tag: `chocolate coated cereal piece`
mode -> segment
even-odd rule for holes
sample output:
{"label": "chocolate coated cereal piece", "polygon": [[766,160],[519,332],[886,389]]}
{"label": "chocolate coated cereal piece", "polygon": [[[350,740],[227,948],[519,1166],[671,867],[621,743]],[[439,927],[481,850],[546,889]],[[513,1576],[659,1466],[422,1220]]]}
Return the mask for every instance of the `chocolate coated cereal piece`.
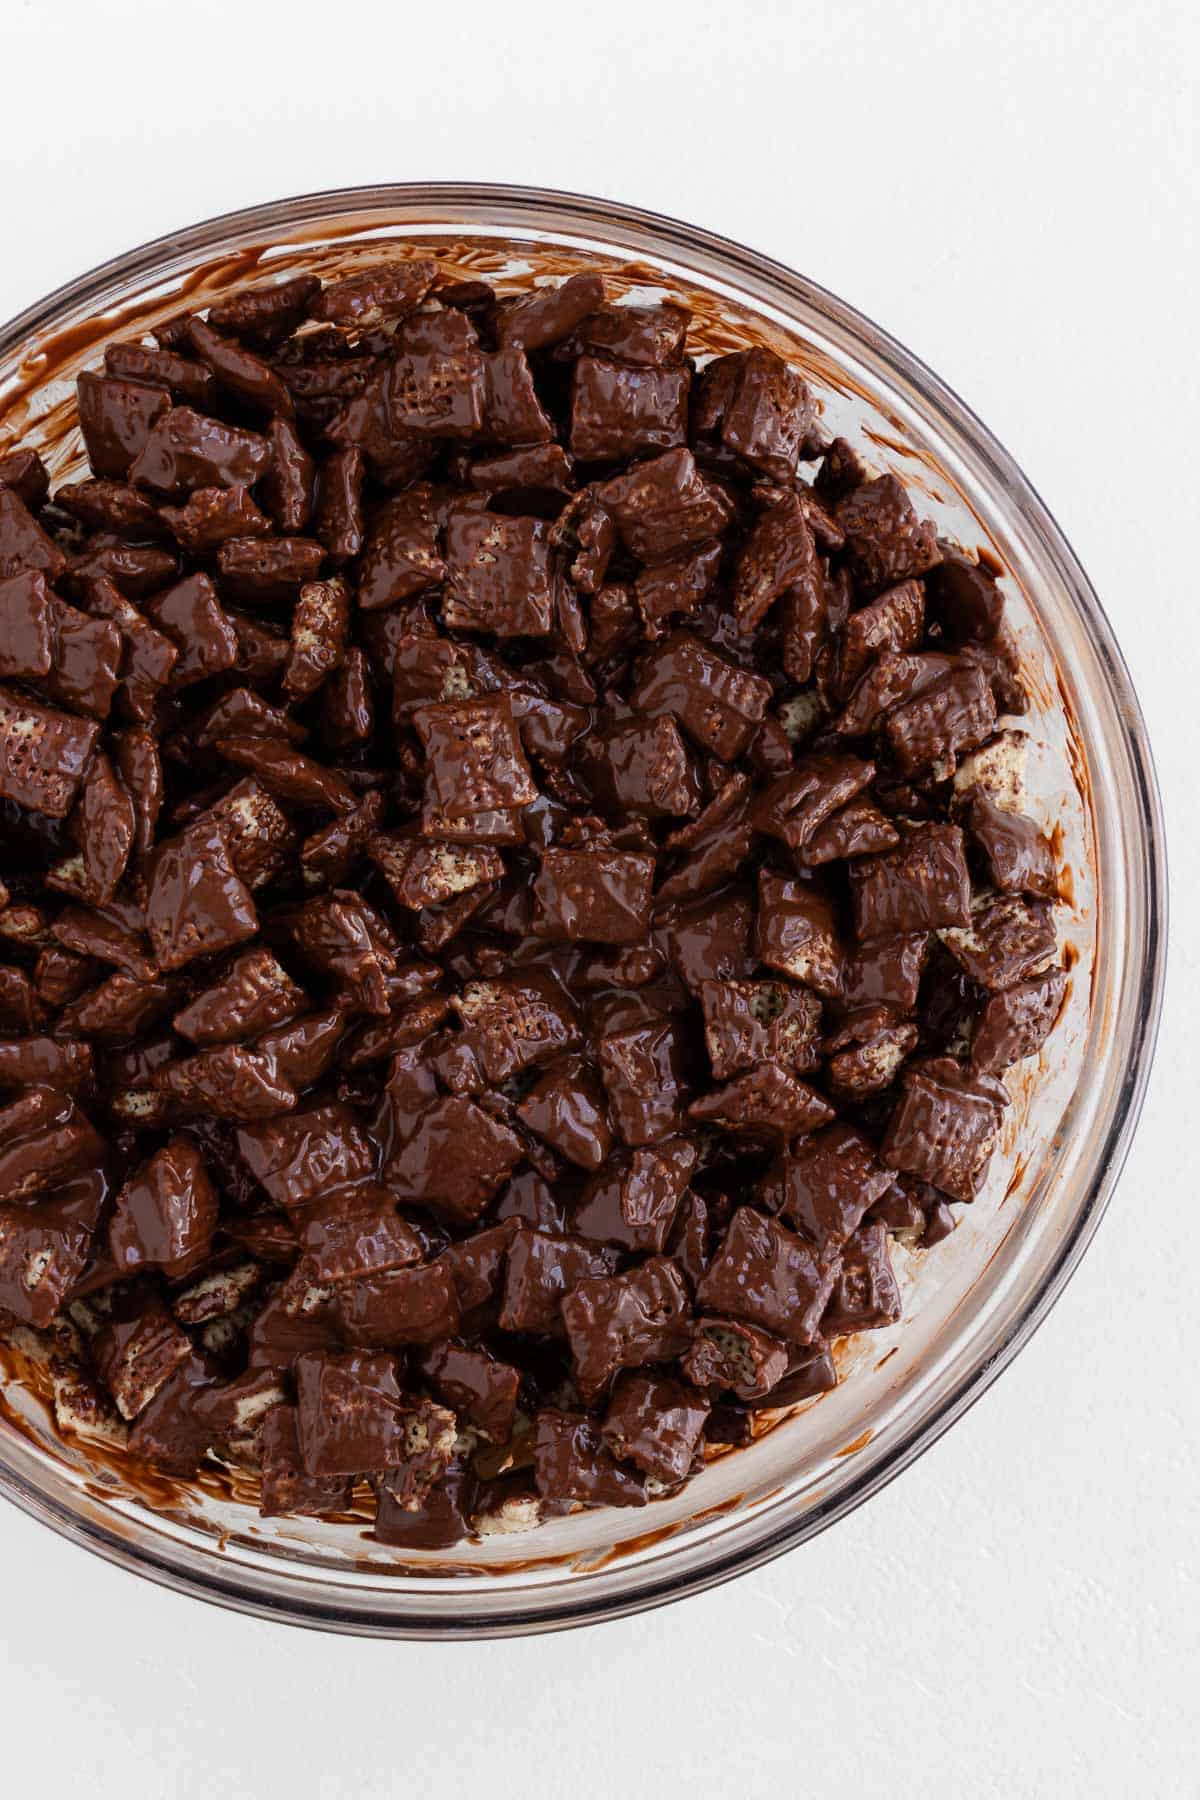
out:
{"label": "chocolate coated cereal piece", "polygon": [[459,1224],[469,1224],[477,1220],[523,1154],[520,1140],[506,1127],[468,1099],[448,1095],[423,1115],[413,1136],[388,1166],[387,1179],[401,1199],[421,1202]]}
{"label": "chocolate coated cereal piece", "polygon": [[832,1124],[796,1146],[786,1160],[783,1212],[820,1251],[838,1247],[854,1232],[870,1207],[885,1194],[893,1182],[889,1170],[881,1166],[869,1141],[855,1129],[841,1122]]}
{"label": "chocolate coated cereal piece", "polygon": [[940,780],[953,773],[958,753],[975,749],[992,735],[996,721],[996,708],[990,685],[979,668],[962,668],[946,676],[913,699],[891,710],[884,729],[895,763],[902,775],[915,776],[927,773]]}
{"label": "chocolate coated cereal piece", "polygon": [[396,1360],[388,1356],[352,1353],[308,1352],[297,1357],[294,1370],[297,1396],[297,1428],[302,1461],[306,1474],[320,1476],[361,1474],[401,1462],[405,1450],[404,1439],[405,1404],[398,1384]]}
{"label": "chocolate coated cereal piece", "polygon": [[172,687],[185,686],[232,668],[238,656],[238,642],[233,623],[222,606],[215,587],[207,575],[197,574],[189,577],[148,603],[147,612],[155,625],[178,646],[180,653],[170,677]]}
{"label": "chocolate coated cereal piece", "polygon": [[493,1443],[504,1443],[511,1433],[521,1380],[520,1371],[515,1367],[498,1360],[485,1350],[472,1348],[447,1340],[432,1345],[418,1355],[417,1364],[421,1373],[445,1403]]}
{"label": "chocolate coated cereal piece", "polygon": [[[215,420],[183,406],[160,412],[127,473],[131,482],[148,488],[168,499],[182,498],[197,488],[251,486],[267,471],[271,458],[270,445],[260,434]],[[94,469],[97,474],[114,471]]]}
{"label": "chocolate coated cereal piece", "polygon": [[698,1389],[732,1391],[740,1400],[762,1399],[778,1384],[788,1370],[790,1346],[769,1333],[742,1320],[707,1317],[696,1320],[691,1344],[679,1365],[688,1382]]}
{"label": "chocolate coated cereal piece", "polygon": [[694,741],[726,762],[744,752],[762,719],[772,695],[769,681],[734,666],[689,632],[676,631],[642,661],[629,699],[636,710],[645,714],[673,713]]}
{"label": "chocolate coated cereal piece", "polygon": [[891,1116],[879,1155],[888,1167],[921,1177],[954,1199],[972,1201],[981,1186],[1009,1097],[1001,1081],[985,1073],[971,1073],[950,1058],[943,1057],[908,1066],[901,1078],[902,1099]]}
{"label": "chocolate coated cereal piece", "polygon": [[972,1067],[993,1074],[1038,1051],[1059,1017],[1067,987],[1067,976],[1061,968],[1054,968],[989,995],[979,1015],[971,1041]]}
{"label": "chocolate coated cereal piece", "polygon": [[576,1501],[591,1505],[625,1506],[646,1504],[647,1495],[641,1477],[622,1468],[604,1442],[597,1427],[584,1415],[544,1407],[537,1415],[534,1461],[537,1490],[542,1499]]}
{"label": "chocolate coated cereal piece", "polygon": [[894,1022],[884,1013],[861,1031],[843,1031],[829,1046],[835,1053],[830,1056],[827,1072],[828,1085],[838,1098],[858,1100],[891,1086],[903,1061],[917,1046],[919,1035],[916,1025]]}
{"label": "chocolate coated cereal piece", "polygon": [[595,848],[578,850],[554,849],[543,852],[534,890],[537,906],[535,929],[542,936],[564,940],[619,944],[640,943],[647,934],[655,860],[652,855]]}
{"label": "chocolate coated cereal piece", "polygon": [[585,1279],[612,1274],[617,1262],[616,1252],[579,1239],[521,1227],[510,1233],[504,1269],[504,1286],[498,1322],[504,1331],[560,1338],[565,1334],[561,1310],[563,1300]]}
{"label": "chocolate coated cereal piece", "polygon": [[913,652],[921,642],[925,619],[925,594],[921,581],[909,580],[887,590],[871,602],[851,613],[842,632],[840,667],[840,685],[843,692],[848,694],[874,657],[884,651]]}
{"label": "chocolate coated cereal piece", "polygon": [[289,418],[293,410],[292,398],[287,388],[267,363],[236,341],[225,337],[210,323],[194,318],[187,329],[190,346],[205,365],[210,369],[219,385],[253,410]]}
{"label": "chocolate coated cereal piece", "polygon": [[832,1107],[810,1087],[774,1063],[762,1063],[690,1104],[687,1115],[693,1122],[752,1137],[785,1140],[827,1123],[834,1116]]}
{"label": "chocolate coated cereal piece", "polygon": [[579,1055],[569,1055],[551,1065],[516,1109],[521,1120],[571,1162],[592,1172],[600,1168],[609,1157],[613,1141],[602,1088],[596,1074]]}
{"label": "chocolate coated cereal piece", "polygon": [[412,312],[426,296],[436,279],[436,265],[429,260],[413,258],[408,260],[396,259],[345,277],[325,285],[309,304],[309,313],[312,318],[362,331]]}
{"label": "chocolate coated cereal piece", "polygon": [[51,667],[54,644],[53,616],[45,577],[40,571],[26,570],[0,582],[0,678],[33,679],[47,675]]}
{"label": "chocolate coated cereal piece", "polygon": [[237,1133],[238,1154],[272,1200],[290,1213],[319,1198],[321,1193],[367,1179],[376,1173],[376,1154],[351,1110],[338,1102],[261,1124],[247,1125]]}
{"label": "chocolate coated cereal piece", "polygon": [[499,313],[497,324],[501,345],[533,350],[542,349],[565,338],[603,302],[604,292],[601,277],[590,274],[578,274],[555,286],[543,286],[508,303]]}
{"label": "chocolate coated cereal piece", "polygon": [[38,512],[44,504],[49,494],[49,474],[37,449],[26,448],[14,450],[0,456],[0,483],[14,491],[30,511]]}
{"label": "chocolate coated cereal piece", "polygon": [[812,1249],[803,1239],[745,1205],[735,1213],[721,1246],[697,1288],[697,1304],[709,1312],[745,1319],[792,1343],[807,1345],[814,1340],[841,1264],[840,1248]]}
{"label": "chocolate coated cereal piece", "polygon": [[662,1253],[674,1227],[685,1190],[697,1162],[695,1146],[685,1137],[674,1137],[653,1148],[641,1148],[615,1156],[594,1176],[570,1210],[571,1229],[586,1240],[637,1253]]}
{"label": "chocolate coated cereal piece", "polygon": [[941,555],[932,523],[919,520],[907,493],[895,476],[889,474],[856,487],[836,505],[835,518],[846,535],[847,553],[856,578],[868,592],[878,592],[891,585],[923,574],[940,561]]}
{"label": "chocolate coated cereal piece", "polygon": [[710,1409],[706,1401],[689,1387],[668,1377],[627,1373],[617,1378],[600,1433],[611,1454],[621,1461],[632,1462],[649,1481],[670,1488],[683,1481],[690,1472]]}
{"label": "chocolate coated cereal piece", "polygon": [[306,1008],[307,998],[267,948],[257,946],[237,957],[213,987],[207,988],[173,1018],[173,1029],[199,1046],[239,1041],[296,1016]]}
{"label": "chocolate coated cereal piece", "polygon": [[970,835],[985,857],[992,882],[1002,893],[1023,893],[1049,900],[1057,898],[1058,887],[1051,842],[1040,833],[1032,820],[1020,812],[998,804],[982,790],[971,795],[966,814]]}
{"label": "chocolate coated cereal piece", "polygon": [[686,1284],[674,1263],[665,1257],[652,1257],[630,1272],[619,1276],[590,1278],[578,1283],[562,1302],[561,1310],[572,1358],[573,1375],[582,1399],[593,1405],[619,1369],[670,1360],[681,1354],[689,1342],[691,1303]]}
{"label": "chocolate coated cereal piece", "polygon": [[218,1222],[219,1199],[200,1155],[188,1140],[177,1136],[156,1153],[121,1187],[108,1228],[110,1250],[116,1267],[123,1276],[147,1268],[158,1268],[174,1279],[188,1274],[207,1257]]}
{"label": "chocolate coated cereal piece", "polygon": [[77,379],[78,420],[94,477],[124,481],[158,423],[170,410],[172,402],[169,390],[163,385],[84,372]]}
{"label": "chocolate coated cereal piece", "polygon": [[686,443],[689,368],[660,368],[631,366],[597,356],[581,355],[574,364],[571,400],[570,449],[582,461],[607,461],[669,448]]}
{"label": "chocolate coated cereal piece", "polygon": [[955,644],[991,642],[999,633],[1003,617],[1004,599],[994,576],[989,571],[947,546],[941,546],[941,560],[929,572],[926,583],[932,615],[942,627],[948,639]]}
{"label": "chocolate coated cereal piece", "polygon": [[831,1338],[863,1330],[878,1329],[897,1320],[901,1313],[901,1295],[891,1266],[887,1229],[881,1222],[863,1225],[844,1246],[841,1268],[822,1322],[823,1332]]}
{"label": "chocolate coated cereal piece", "polygon": [[460,1311],[457,1289],[450,1269],[439,1260],[421,1267],[400,1268],[340,1284],[336,1291],[337,1312],[345,1340],[353,1344],[370,1348],[431,1344],[454,1335],[459,1329]]}
{"label": "chocolate coated cereal piece", "polygon": [[355,793],[339,775],[297,751],[287,742],[251,735],[239,735],[220,738],[215,746],[220,755],[236,765],[252,772],[261,782],[263,787],[281,799],[302,806],[328,809],[341,813],[354,812],[357,803]]}
{"label": "chocolate coated cereal piece", "polygon": [[686,548],[721,536],[732,516],[732,509],[723,492],[699,473],[690,449],[678,448],[636,465],[629,473],[611,478],[596,489],[596,500],[610,514],[626,547],[639,560],[646,563],[665,561]]}
{"label": "chocolate coated cereal piece", "polygon": [[734,607],[742,632],[755,632],[774,604],[788,589],[812,579],[816,556],[814,537],[795,494],[788,494],[760,515],[739,558],[734,585]]}
{"label": "chocolate coated cereal piece", "polygon": [[298,1428],[298,1408],[291,1406],[275,1406],[265,1417],[261,1431],[262,1477],[260,1511],[263,1516],[326,1516],[346,1511],[351,1503],[353,1476],[311,1476],[306,1473],[301,1456]]}
{"label": "chocolate coated cereal piece", "polygon": [[225,839],[230,860],[237,875],[252,891],[271,881],[285,867],[296,842],[296,833],[265,788],[254,779],[248,778],[235,784],[226,794],[195,821],[217,830]]}
{"label": "chocolate coated cereal piece", "polygon": [[216,550],[229,538],[245,538],[269,535],[272,529],[271,522],[255,504],[246,485],[237,485],[230,487],[201,487],[192,492],[181,507],[161,506],[157,515],[167,524],[182,548],[192,555],[204,555]]}
{"label": "chocolate coated cereal piece", "polygon": [[459,506],[451,510],[445,533],[446,586],[442,604],[443,622],[452,630],[490,633],[499,637],[542,636],[550,631],[553,618],[553,588],[550,555],[544,522]]}
{"label": "chocolate coated cereal piece", "polygon": [[972,980],[990,991],[999,990],[1044,972],[1054,957],[1056,940],[1052,911],[1044,902],[1027,902],[1017,897],[1005,897],[986,903],[973,912],[969,925],[941,932],[942,941]]}
{"label": "chocolate coated cereal piece", "polygon": [[470,439],[482,430],[485,407],[485,375],[475,330],[464,313],[452,311],[418,314],[402,322],[393,337],[394,350],[387,377],[386,403],[391,429],[398,435],[409,433],[437,438]]}
{"label": "chocolate coated cereal piece", "polygon": [[99,729],[98,725],[43,706],[7,688],[0,688],[0,796],[53,818],[65,818],[71,810]]}
{"label": "chocolate coated cereal piece", "polygon": [[114,1399],[121,1416],[127,1420],[135,1420],[193,1352],[191,1342],[171,1318],[161,1300],[151,1293],[138,1293],[118,1302],[92,1344],[92,1353],[97,1372]]}
{"label": "chocolate coated cereal piece", "polygon": [[459,814],[524,806],[538,796],[514,720],[511,699],[507,694],[497,694],[462,703],[448,702],[420,708],[413,714],[413,723],[425,751],[427,795],[437,807]]}
{"label": "chocolate coated cereal piece", "polygon": [[200,956],[231,948],[253,936],[259,927],[256,912],[248,891],[234,869],[225,837],[217,825],[198,820],[174,838],[160,844],[151,867],[147,905],[147,926],[158,967],[169,972]]}
{"label": "chocolate coated cereal piece", "polygon": [[774,875],[765,870],[760,872],[758,928],[758,949],[763,962],[831,999],[840,993],[842,955],[836,932],[833,910],[822,892],[811,884]]}
{"label": "chocolate coated cereal piece", "polygon": [[653,1018],[600,1037],[597,1046],[599,1066],[615,1128],[626,1143],[634,1147],[655,1143],[677,1131],[682,1120],[685,1101],[682,1067],[682,1045],[674,1022],[667,1018]]}
{"label": "chocolate coated cereal piece", "polygon": [[95,1229],[104,1206],[105,1182],[98,1170],[71,1176],[35,1204],[0,1205],[0,1307],[22,1323],[43,1331],[50,1325],[88,1262]]}
{"label": "chocolate coated cereal piece", "polygon": [[767,1061],[803,1073],[816,1067],[819,1059],[817,1045],[822,1008],[816,996],[778,981],[743,982],[703,980],[698,991],[705,1018],[705,1040],[715,1080],[723,1081],[740,1071]]}
{"label": "chocolate coated cereal piece", "polygon": [[948,824],[933,823],[916,825],[901,824],[901,842],[895,850],[855,861],[849,872],[856,933],[860,940],[906,934],[948,926],[966,926],[970,920],[970,883],[964,857],[963,834],[959,828]]}
{"label": "chocolate coated cereal piece", "polygon": [[701,383],[695,425],[700,436],[717,433],[724,447],[773,480],[786,481],[794,475],[796,464],[813,423],[815,410],[808,390],[800,376],[771,350],[758,347],[713,360],[705,369]]}

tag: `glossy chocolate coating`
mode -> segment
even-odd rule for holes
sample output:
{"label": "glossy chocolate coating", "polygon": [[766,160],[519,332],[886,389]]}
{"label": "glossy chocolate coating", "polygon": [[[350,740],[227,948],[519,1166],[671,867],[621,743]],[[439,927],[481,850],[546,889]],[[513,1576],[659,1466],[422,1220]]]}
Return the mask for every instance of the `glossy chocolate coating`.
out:
{"label": "glossy chocolate coating", "polygon": [[936,534],[900,481],[825,438],[806,379],[764,344],[703,360],[684,305],[622,301],[623,274],[501,292],[392,246],[373,246],[343,278],[270,280],[154,326],[156,342],[112,343],[76,389],[89,470],[52,493],[46,465],[18,445],[0,464],[0,1310],[37,1331],[66,1315],[87,1340],[80,1383],[130,1426],[130,1453],[183,1480],[214,1455],[260,1474],[264,1514],[340,1514],[373,1490],[378,1544],[422,1551],[579,1505],[641,1505],[686,1481],[710,1447],[748,1443],[767,1411],[808,1401],[836,1383],[833,1338],[895,1325],[902,1304],[888,1243],[923,1255],[980,1189],[1008,1100],[1002,1071],[1040,1049],[1069,992],[1056,944],[1054,842],[1004,772],[1016,746],[997,718],[1025,704],[1000,581]]}

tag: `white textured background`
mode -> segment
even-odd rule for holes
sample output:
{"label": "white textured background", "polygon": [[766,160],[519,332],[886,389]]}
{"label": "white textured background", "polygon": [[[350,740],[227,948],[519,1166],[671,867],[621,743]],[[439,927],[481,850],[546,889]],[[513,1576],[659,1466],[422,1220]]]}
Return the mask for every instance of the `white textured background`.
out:
{"label": "white textured background", "polygon": [[1200,1793],[1198,1507],[1200,1223],[1195,1129],[1200,711],[1197,230],[1200,31],[1193,0],[782,4],[358,0],[358,4],[0,0],[4,72],[1,317],[100,260],[199,217],[294,192],[378,179],[473,178],[547,183],[647,205],[726,233],[795,265],[880,320],[956,386],[1014,453],[1063,523],[1112,616],[1145,705],[1167,804],[1175,910],[1167,1016],[1143,1126],[1107,1221],[1075,1282],[1033,1344],[964,1422],[884,1494],[814,1544],[715,1594],[625,1624],[495,1646],[372,1645],[272,1628],[164,1594],[66,1546],[8,1507],[0,1509],[0,1720],[6,1789],[45,1796],[330,1797],[501,1795],[689,1795],[1168,1796]]}

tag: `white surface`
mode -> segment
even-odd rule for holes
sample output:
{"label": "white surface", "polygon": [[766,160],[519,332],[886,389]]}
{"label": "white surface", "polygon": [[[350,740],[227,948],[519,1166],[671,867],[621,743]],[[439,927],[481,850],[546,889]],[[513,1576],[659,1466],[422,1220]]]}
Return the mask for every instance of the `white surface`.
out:
{"label": "white surface", "polygon": [[501,1646],[371,1645],[272,1628],[174,1598],[67,1547],[9,1508],[0,1509],[6,1788],[46,1796],[367,1796],[703,1794],[1194,1796],[1200,1781],[1196,1337],[1200,1223],[1195,1154],[1179,1142],[1178,1119],[1196,1120],[1198,721],[1196,239],[1199,32],[1193,5],[1088,3],[656,4],[263,5],[138,6],[131,0],[6,0],[2,317],[94,263],[173,226],[291,192],[377,179],[465,177],[550,183],[654,206],[771,251],[877,317],[954,384],[1016,455],[1061,520],[1113,617],[1149,718],[1168,810],[1175,908],[1169,1006],[1143,1126],[1107,1222],[1073,1285],[1033,1344],[965,1421],[887,1492],[811,1546],[710,1596],[624,1624]]}

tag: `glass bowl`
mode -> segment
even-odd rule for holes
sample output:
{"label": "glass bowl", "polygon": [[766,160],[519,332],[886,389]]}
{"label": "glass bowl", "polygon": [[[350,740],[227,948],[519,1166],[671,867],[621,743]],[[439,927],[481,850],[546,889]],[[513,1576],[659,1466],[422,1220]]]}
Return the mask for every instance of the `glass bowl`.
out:
{"label": "glass bowl", "polygon": [[0,438],[38,442],[59,479],[83,461],[70,418],[75,377],[113,337],[139,338],[150,324],[183,306],[203,306],[256,275],[307,267],[327,275],[376,258],[397,240],[511,288],[601,265],[618,292],[669,292],[693,306],[701,346],[710,352],[764,340],[806,370],[829,425],[910,486],[944,535],[985,552],[1001,567],[1030,693],[1034,801],[1056,832],[1071,886],[1060,929],[1072,975],[1067,1011],[1038,1060],[1009,1071],[1013,1103],[986,1191],[937,1250],[899,1257],[906,1316],[900,1327],[841,1343],[839,1388],[769,1426],[753,1444],[712,1462],[681,1494],[639,1510],[586,1512],[447,1552],[397,1552],[374,1544],[361,1524],[258,1519],[244,1478],[207,1475],[194,1484],[130,1482],[120,1462],[55,1433],[36,1366],[10,1348],[0,1383],[0,1489],[35,1518],[121,1566],[201,1598],[289,1622],[378,1636],[486,1636],[556,1628],[634,1612],[707,1588],[805,1541],[871,1496],[959,1418],[1030,1337],[1058,1297],[1096,1230],[1128,1150],[1148,1076],[1162,993],[1166,909],[1162,820],[1144,722],[1110,627],[1085,574],[1039,496],[987,429],[929,369],[854,309],[771,259],[674,220],[586,197],[513,187],[413,183],[316,194],[231,214],[141,247],[48,296],[0,332]]}

